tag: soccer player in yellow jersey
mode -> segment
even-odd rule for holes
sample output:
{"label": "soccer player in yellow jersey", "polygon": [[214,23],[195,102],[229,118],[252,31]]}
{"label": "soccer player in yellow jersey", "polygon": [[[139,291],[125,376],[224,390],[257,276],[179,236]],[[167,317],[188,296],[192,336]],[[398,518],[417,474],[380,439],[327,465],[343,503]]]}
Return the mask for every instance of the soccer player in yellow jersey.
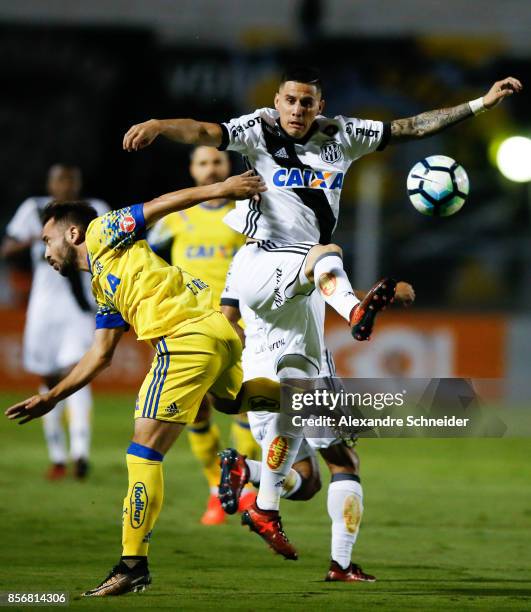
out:
{"label": "soccer player in yellow jersey", "polygon": [[[223,217],[236,205],[226,197],[201,203],[195,207],[167,215],[154,226],[148,236],[149,243],[156,252],[171,250],[171,263],[182,268],[207,283],[212,291],[214,307],[218,307],[225,284],[227,272],[232,258],[245,241],[245,237],[231,228],[223,222]],[[219,428],[211,420],[210,400],[207,395],[202,403],[195,422],[186,429],[193,454],[201,464],[210,489],[210,493],[206,510],[201,518],[201,523],[209,526],[226,522],[226,515],[217,496],[220,474],[218,453],[221,449]],[[231,168],[228,154],[212,147],[200,146],[193,150],[190,161],[190,173],[196,185],[204,186],[225,180],[229,176]],[[260,458],[260,449],[252,435],[246,414],[234,415],[231,431],[234,445],[241,454],[253,459]],[[244,509],[255,500],[254,488],[250,485],[244,491],[240,500],[240,509]]]}
{"label": "soccer player in yellow jersey", "polygon": [[225,317],[213,308],[211,292],[204,282],[183,270],[169,265],[152,251],[145,239],[146,229],[168,213],[184,209],[204,201],[220,198],[237,199],[248,197],[266,189],[262,180],[249,172],[216,184],[169,193],[144,204],[138,204],[98,217],[89,205],[81,203],[52,204],[45,212],[42,235],[46,247],[45,258],[63,276],[73,269],[92,272],[92,289],[98,305],[93,345],[64,379],[46,393],[29,398],[6,409],[6,416],[24,423],[50,412],[57,403],[87,384],[109,365],[118,342],[126,329],[132,325],[138,337],[155,347],[156,353],[151,369],[141,387],[136,405],[134,437],[127,451],[129,486],[124,502],[122,539],[123,551],[120,561],[101,584],[86,592],[85,596],[107,596],[142,590],[151,582],[147,561],[148,548],[152,530],[162,507],[163,489],[162,460],[185,426],[194,421],[203,397],[209,391],[215,399],[215,406],[230,412],[233,406],[249,400],[246,384],[241,388],[242,374],[240,362],[242,346],[237,333]]}

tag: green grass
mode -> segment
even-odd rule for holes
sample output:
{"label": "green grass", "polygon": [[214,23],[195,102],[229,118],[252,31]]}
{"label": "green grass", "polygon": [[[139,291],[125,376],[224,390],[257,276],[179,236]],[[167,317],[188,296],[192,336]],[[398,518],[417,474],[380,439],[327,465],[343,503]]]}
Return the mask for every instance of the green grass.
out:
{"label": "green grass", "polygon": [[[329,521],[326,511],[326,488],[309,503],[282,502],[285,529],[300,551],[300,561],[293,563],[272,555],[259,538],[240,527],[235,516],[224,526],[205,528],[197,523],[206,498],[206,485],[183,437],[165,459],[165,502],[151,545],[150,562],[154,583],[146,593],[105,600],[80,600],[77,593],[98,583],[120,556],[121,503],[126,489],[125,451],[132,431],[133,398],[99,396],[94,420],[93,471],[88,482],[47,483],[42,476],[48,462],[39,422],[20,427],[0,418],[0,510],[1,538],[0,591],[69,591],[72,608],[90,610],[152,609],[195,610],[412,610],[531,610],[531,493],[531,464],[528,439],[464,440],[362,440],[359,444],[365,493],[365,515],[354,558],[379,578],[376,584],[329,584],[322,582],[329,559]],[[219,421],[226,435],[228,421],[220,417]],[[3,407],[14,398],[3,395]]]}

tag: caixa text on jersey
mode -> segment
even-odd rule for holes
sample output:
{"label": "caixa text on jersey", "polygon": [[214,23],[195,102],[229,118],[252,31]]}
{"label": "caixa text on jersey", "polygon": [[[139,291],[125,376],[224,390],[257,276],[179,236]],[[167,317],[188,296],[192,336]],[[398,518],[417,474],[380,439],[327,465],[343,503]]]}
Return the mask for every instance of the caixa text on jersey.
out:
{"label": "caixa text on jersey", "polygon": [[298,168],[279,168],[273,175],[273,184],[277,187],[291,188],[304,187],[315,189],[340,190],[343,184],[344,173],[338,172],[321,171],[308,169],[302,170]]}

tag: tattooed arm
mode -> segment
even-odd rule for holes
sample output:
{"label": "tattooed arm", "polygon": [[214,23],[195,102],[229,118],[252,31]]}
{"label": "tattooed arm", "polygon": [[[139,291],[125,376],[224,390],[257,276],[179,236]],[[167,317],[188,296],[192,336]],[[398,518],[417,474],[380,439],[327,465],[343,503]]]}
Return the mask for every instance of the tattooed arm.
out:
{"label": "tattooed arm", "polygon": [[[467,102],[457,106],[425,112],[412,117],[391,121],[391,130],[390,143],[404,142],[408,140],[424,138],[433,135],[474,115],[471,105]],[[494,84],[480,102],[485,109],[490,109],[507,97],[522,90],[522,83],[511,76]]]}

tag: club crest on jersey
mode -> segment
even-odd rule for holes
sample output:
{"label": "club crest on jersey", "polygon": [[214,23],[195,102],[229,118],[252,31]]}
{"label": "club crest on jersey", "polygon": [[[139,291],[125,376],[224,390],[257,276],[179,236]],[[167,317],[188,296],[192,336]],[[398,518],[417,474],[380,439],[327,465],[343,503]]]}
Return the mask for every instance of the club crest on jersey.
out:
{"label": "club crest on jersey", "polygon": [[126,233],[130,233],[133,232],[136,226],[136,222],[133,216],[131,215],[125,215],[120,221],[119,226],[122,231]]}
{"label": "club crest on jersey", "polygon": [[341,159],[343,155],[340,144],[336,140],[331,140],[324,143],[321,147],[321,152],[320,154],[321,158],[324,162],[332,164]]}
{"label": "club crest on jersey", "polygon": [[273,175],[272,179],[274,186],[284,188],[305,188],[332,190],[341,189],[343,184],[344,173],[340,172],[319,171],[310,169],[288,168],[279,168]]}

